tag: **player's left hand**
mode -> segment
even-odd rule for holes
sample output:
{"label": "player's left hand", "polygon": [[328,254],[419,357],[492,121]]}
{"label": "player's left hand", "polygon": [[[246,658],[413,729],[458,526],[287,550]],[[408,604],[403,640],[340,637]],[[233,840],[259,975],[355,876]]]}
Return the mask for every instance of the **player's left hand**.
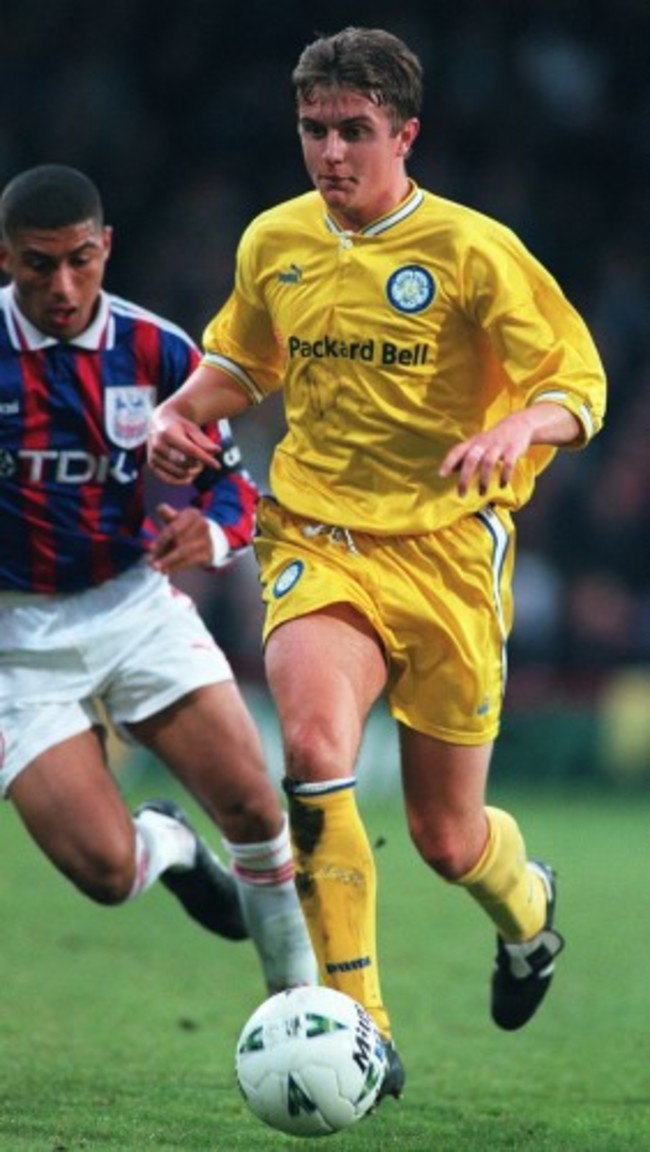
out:
{"label": "player's left hand", "polygon": [[461,496],[465,496],[472,481],[477,478],[480,495],[486,495],[490,485],[495,479],[502,489],[509,484],[516,463],[531,445],[535,422],[530,419],[530,408],[504,418],[491,429],[475,435],[451,448],[447,453],[439,470],[440,476],[447,477],[454,472],[458,472],[458,491]]}
{"label": "player's left hand", "polygon": [[169,575],[194,566],[208,566],[212,563],[213,555],[212,541],[207,521],[198,509],[190,507],[178,510],[163,502],[156,508],[156,515],[163,526],[149,551],[149,563],[155,570]]}

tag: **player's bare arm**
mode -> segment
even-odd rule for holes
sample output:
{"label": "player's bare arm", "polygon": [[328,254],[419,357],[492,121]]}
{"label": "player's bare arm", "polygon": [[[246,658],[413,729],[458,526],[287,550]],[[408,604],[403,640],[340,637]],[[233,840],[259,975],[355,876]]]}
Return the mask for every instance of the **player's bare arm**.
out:
{"label": "player's bare arm", "polygon": [[153,471],[166,482],[184,484],[191,480],[206,466],[218,469],[219,463],[214,453],[219,449],[202,430],[201,426],[221,418],[235,416],[251,405],[248,396],[232,377],[216,368],[201,364],[188,378],[182,387],[154,410],[150,423],[148,437],[148,462]]}
{"label": "player's bare arm", "polygon": [[455,445],[446,455],[439,470],[442,477],[458,472],[458,492],[464,496],[474,478],[478,479],[479,491],[485,495],[493,478],[497,475],[502,488],[508,485],[517,462],[532,444],[546,444],[559,447],[578,441],[582,435],[582,428],[577,418],[567,409],[553,402],[540,402],[508,416],[491,428]]}

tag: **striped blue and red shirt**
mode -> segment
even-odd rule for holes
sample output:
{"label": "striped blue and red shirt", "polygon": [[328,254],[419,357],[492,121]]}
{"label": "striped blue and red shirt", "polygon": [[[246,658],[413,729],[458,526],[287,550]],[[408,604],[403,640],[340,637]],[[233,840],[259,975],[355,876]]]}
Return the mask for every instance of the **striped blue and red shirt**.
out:
{"label": "striped blue and red shirt", "polygon": [[[182,384],[201,358],[197,346],[182,329],[134,304],[102,291],[95,320],[75,341],[61,342],[38,331],[18,310],[11,285],[0,289],[0,589],[50,594],[79,591],[101,584],[134,564],[146,553],[154,525],[147,518],[145,495],[146,430],[152,408]],[[258,490],[244,468],[227,420],[205,430],[221,447],[219,470],[207,469],[196,479],[191,502],[222,529],[231,554],[251,544]]]}

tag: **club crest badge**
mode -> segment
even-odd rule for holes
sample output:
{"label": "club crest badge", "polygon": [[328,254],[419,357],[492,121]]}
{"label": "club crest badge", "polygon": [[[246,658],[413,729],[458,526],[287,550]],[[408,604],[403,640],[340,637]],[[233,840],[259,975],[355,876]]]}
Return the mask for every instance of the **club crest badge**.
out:
{"label": "club crest badge", "polygon": [[277,599],[282,597],[288,593],[296,584],[302,575],[304,568],[304,563],[300,560],[294,560],[285,566],[276,579],[272,590],[273,596]]}
{"label": "club crest badge", "polygon": [[112,443],[123,449],[132,449],[144,443],[146,439],[149,420],[155,404],[156,392],[154,386],[116,386],[107,388],[105,394],[105,426],[107,434]]}
{"label": "club crest badge", "polygon": [[413,314],[423,311],[433,300],[436,289],[435,282],[431,274],[424,268],[418,265],[407,265],[399,268],[391,275],[388,281],[386,290],[389,301],[394,308],[403,313]]}

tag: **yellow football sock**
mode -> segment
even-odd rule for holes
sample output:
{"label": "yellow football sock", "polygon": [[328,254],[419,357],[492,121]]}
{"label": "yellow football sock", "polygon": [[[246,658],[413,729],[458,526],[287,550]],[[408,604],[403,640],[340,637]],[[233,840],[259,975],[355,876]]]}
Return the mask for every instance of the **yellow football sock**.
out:
{"label": "yellow football sock", "polygon": [[296,875],[296,884],[323,983],[352,997],[370,1013],[382,1034],[390,1037],[390,1022],[381,997],[377,960],[376,931],[376,870],[372,851],[356,805],[353,780],[333,783],[327,791],[318,791],[312,787],[286,782]]}
{"label": "yellow football sock", "polygon": [[489,830],[488,842],[476,865],[458,881],[483,908],[496,926],[501,937],[507,942],[518,943],[531,939],[543,928],[546,917],[546,889],[540,877],[527,867],[525,844],[517,823],[507,812],[493,808],[486,808]]}

